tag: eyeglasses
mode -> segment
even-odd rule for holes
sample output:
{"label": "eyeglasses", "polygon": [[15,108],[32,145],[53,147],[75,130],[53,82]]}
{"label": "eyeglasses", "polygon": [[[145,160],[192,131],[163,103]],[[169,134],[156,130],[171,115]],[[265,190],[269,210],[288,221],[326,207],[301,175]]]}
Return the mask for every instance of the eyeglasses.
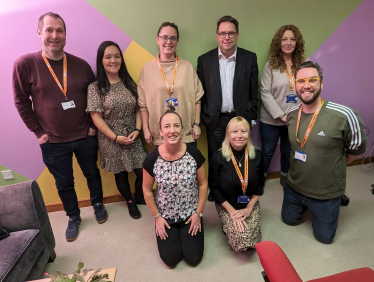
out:
{"label": "eyeglasses", "polygon": [[173,36],[171,37],[167,37],[166,35],[164,36],[158,36],[159,39],[164,43],[166,43],[170,38],[171,43],[176,43],[178,41],[178,37]]}
{"label": "eyeglasses", "polygon": [[228,33],[224,32],[219,32],[221,33],[217,33],[220,38],[224,39],[226,36],[227,34],[229,38],[234,38],[237,33],[238,32],[226,32]]}
{"label": "eyeglasses", "polygon": [[301,86],[305,85],[306,81],[308,81],[309,85],[314,86],[316,86],[319,80],[321,80],[321,78],[316,78],[312,77],[314,78],[307,78],[295,79],[296,83]]}

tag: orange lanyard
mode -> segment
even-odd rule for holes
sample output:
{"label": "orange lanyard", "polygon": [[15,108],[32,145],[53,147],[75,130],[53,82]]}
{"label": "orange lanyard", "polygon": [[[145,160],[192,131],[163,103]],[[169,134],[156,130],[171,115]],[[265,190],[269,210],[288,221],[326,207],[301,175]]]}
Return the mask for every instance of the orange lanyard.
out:
{"label": "orange lanyard", "polygon": [[161,66],[158,56],[157,55],[156,61],[158,65],[159,70],[166,86],[169,94],[171,96],[174,91],[175,83],[177,74],[179,59],[179,58],[176,54],[176,62],[174,70],[172,83],[171,88],[167,81],[165,74]]}
{"label": "orange lanyard", "polygon": [[245,178],[244,180],[243,177],[240,171],[238,166],[234,155],[230,146],[231,158],[237,173],[240,179],[242,187],[243,193],[244,196],[245,194],[247,189],[248,183],[248,150],[246,146],[245,150],[245,164],[244,168]]}
{"label": "orange lanyard", "polygon": [[288,77],[290,84],[290,91],[293,92],[294,90],[294,80],[295,82],[294,76],[295,72],[293,69],[291,75],[289,74],[288,69],[286,66],[286,73]]}
{"label": "orange lanyard", "polygon": [[44,52],[42,52],[42,56],[49,70],[56,82],[60,89],[63,93],[67,101],[68,101],[66,94],[67,90],[67,61],[66,54],[64,54],[63,61],[63,81],[64,87],[62,87],[62,86],[54,72],[51,66],[48,61],[48,60],[44,54]]}
{"label": "orange lanyard", "polygon": [[317,117],[321,109],[324,102],[321,97],[321,99],[320,103],[311,120],[308,127],[306,132],[302,143],[300,142],[297,136],[300,122],[302,107],[302,105],[300,105],[297,122],[296,129],[296,138],[299,143],[301,143],[301,150],[303,149],[313,127]]}

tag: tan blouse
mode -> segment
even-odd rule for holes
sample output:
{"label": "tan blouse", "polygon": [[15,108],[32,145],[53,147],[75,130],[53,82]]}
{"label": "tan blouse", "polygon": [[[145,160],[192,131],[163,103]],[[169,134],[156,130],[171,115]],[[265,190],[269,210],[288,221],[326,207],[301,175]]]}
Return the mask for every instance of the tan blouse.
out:
{"label": "tan blouse", "polygon": [[[194,141],[193,136],[193,125],[195,121],[195,107],[196,103],[200,103],[200,100],[204,93],[201,83],[192,65],[189,61],[179,58],[179,62],[177,75],[173,94],[170,96],[168,92],[164,81],[159,70],[155,59],[145,64],[142,69],[138,84],[138,92],[139,96],[138,103],[141,111],[148,111],[149,115],[149,126],[153,139],[153,145],[160,145],[164,142],[160,135],[159,128],[159,120],[162,114],[168,109],[166,101],[171,98],[176,98],[178,104],[174,110],[181,116],[183,125],[182,142],[189,143]],[[175,61],[170,62],[160,62],[169,85],[172,83]]]}

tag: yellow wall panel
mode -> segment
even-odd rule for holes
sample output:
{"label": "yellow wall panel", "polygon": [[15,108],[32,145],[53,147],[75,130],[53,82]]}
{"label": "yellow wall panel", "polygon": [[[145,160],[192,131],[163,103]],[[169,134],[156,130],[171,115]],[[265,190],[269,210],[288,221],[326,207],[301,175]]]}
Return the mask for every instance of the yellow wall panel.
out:
{"label": "yellow wall panel", "polygon": [[[141,70],[145,63],[146,63],[154,59],[155,59],[155,57],[145,49],[139,45],[139,44],[134,41],[133,40],[123,54],[126,65],[127,68],[129,73],[137,84],[138,82]],[[155,41],[155,48],[157,46]]]}

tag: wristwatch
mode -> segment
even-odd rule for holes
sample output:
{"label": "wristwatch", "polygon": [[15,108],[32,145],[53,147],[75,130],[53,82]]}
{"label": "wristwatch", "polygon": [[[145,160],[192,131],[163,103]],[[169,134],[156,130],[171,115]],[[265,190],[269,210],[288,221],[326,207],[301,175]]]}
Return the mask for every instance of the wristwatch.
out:
{"label": "wristwatch", "polygon": [[201,127],[201,123],[200,122],[198,123],[195,122],[193,125],[197,125],[195,126]]}
{"label": "wristwatch", "polygon": [[203,216],[203,213],[200,213],[196,211],[194,212],[201,217]]}

